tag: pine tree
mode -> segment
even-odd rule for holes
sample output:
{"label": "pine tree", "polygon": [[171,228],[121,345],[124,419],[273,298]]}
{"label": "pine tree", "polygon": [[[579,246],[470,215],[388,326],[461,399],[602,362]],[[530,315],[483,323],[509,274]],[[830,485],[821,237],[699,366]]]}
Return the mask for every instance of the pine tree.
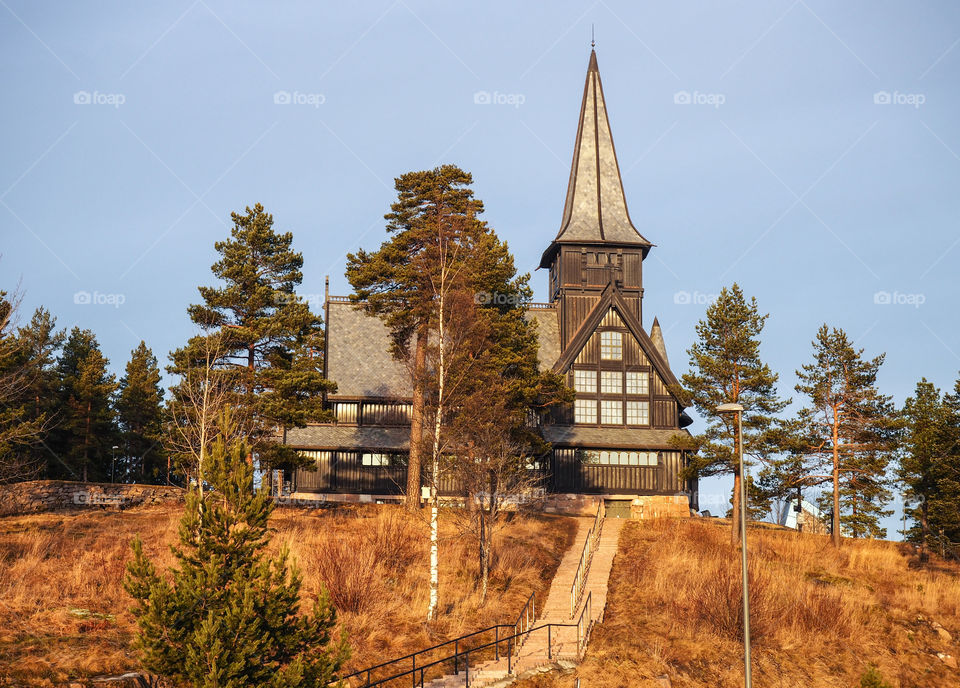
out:
{"label": "pine tree", "polygon": [[930,528],[934,535],[944,539],[953,545],[955,553],[960,554],[960,379],[957,379],[952,393],[945,395],[943,401],[944,419],[942,429],[944,435],[942,439],[944,451],[939,461],[934,462],[932,469],[936,486],[934,493],[934,498],[930,500],[928,513]]}
{"label": "pine tree", "polygon": [[[707,308],[706,318],[697,324],[698,341],[687,351],[690,357],[690,371],[681,378],[683,393],[707,422],[705,431],[694,438],[691,448],[698,450],[692,457],[687,471],[688,477],[733,474],[733,514],[739,514],[740,473],[738,464],[739,448],[734,414],[718,414],[715,409],[723,403],[739,403],[744,407],[742,423],[745,458],[766,459],[782,445],[783,437],[776,415],[790,402],[779,399],[776,387],[778,377],[760,357],[760,337],[768,315],[760,314],[755,297],[747,301],[740,287],[735,283],[730,289],[723,287],[716,301]],[[732,518],[732,541],[735,545],[740,539],[739,517]]]}
{"label": "pine tree", "polygon": [[9,298],[7,293],[0,291],[0,483],[28,480],[37,477],[43,469],[45,452],[43,445],[56,416],[52,392],[55,388],[55,377],[52,370],[53,355],[62,340],[62,333],[54,333],[54,322],[49,313],[41,309],[36,311],[29,325],[15,330],[19,293]]}
{"label": "pine tree", "polygon": [[232,402],[249,421],[247,436],[268,482],[273,469],[289,469],[306,463],[294,450],[276,440],[286,429],[303,426],[309,421],[330,420],[329,412],[323,410],[323,398],[336,386],[322,376],[322,322],[294,292],[302,280],[303,255],[292,250],[293,234],[275,232],[272,218],[259,203],[242,214],[232,213],[233,226],[230,239],[214,244],[221,258],[211,269],[223,286],[198,288],[204,303],[188,307],[191,320],[205,332],[172,354],[171,372],[186,378],[191,367],[203,364],[206,338],[215,335],[222,352],[216,363],[217,375],[233,392]]}
{"label": "pine tree", "polygon": [[65,331],[56,329],[56,320],[49,311],[41,307],[35,311],[29,323],[19,328],[17,332],[17,341],[24,363],[29,370],[22,400],[25,418],[42,429],[38,441],[22,447],[21,454],[32,465],[43,468],[49,455],[49,449],[45,446],[48,436],[62,420],[62,412],[56,403],[59,384],[57,369],[57,356],[66,338]]}
{"label": "pine tree", "polygon": [[842,526],[854,537],[884,537],[886,532],[879,524],[879,518],[893,513],[884,509],[890,498],[889,482],[886,470],[895,448],[897,426],[890,398],[881,394],[876,387],[877,373],[884,360],[884,354],[869,360],[863,359],[863,349],[855,349],[843,330],[822,325],[813,343],[815,360],[796,372],[799,379],[796,390],[807,397],[807,404],[798,414],[796,426],[801,428],[801,443],[797,451],[801,461],[804,485],[831,484],[833,489],[831,510],[833,515],[832,532],[834,544],[839,546]]}
{"label": "pine tree", "polygon": [[273,508],[268,496],[253,492],[253,467],[247,463],[248,448],[243,443],[228,445],[220,438],[212,445],[205,477],[215,489],[202,494],[195,488],[189,491],[179,533],[180,545],[173,550],[178,562],[171,579],[160,574],[144,552],[139,538],[133,542],[134,559],[128,564],[124,587],[137,603],[132,610],[140,629],[137,641],[146,668],[176,682],[200,688],[243,688],[250,686],[321,688],[332,682],[349,655],[344,636],[334,642],[335,612],[325,592],[315,601],[311,615],[299,613],[301,578],[285,547],[273,558],[264,554],[269,541],[268,520]]}
{"label": "pine tree", "polygon": [[392,354],[411,368],[412,390],[411,438],[406,490],[408,509],[419,506],[424,453],[431,448],[421,440],[428,435],[427,411],[430,382],[428,357],[431,336],[436,336],[443,316],[438,305],[442,270],[450,281],[444,288],[448,294],[465,293],[499,317],[490,321],[490,327],[498,331],[491,340],[504,343],[500,351],[505,369],[516,371],[508,376],[516,382],[511,394],[536,404],[553,404],[559,388],[556,381],[536,374],[536,334],[523,319],[523,307],[530,301],[529,275],[518,276],[507,245],[480,218],[484,204],[473,196],[471,174],[449,164],[432,170],[406,173],[396,179],[397,198],[386,217],[388,238],[375,253],[362,250],[348,256],[347,277],[354,289],[353,300],[368,313],[381,318],[390,331]]}
{"label": "pine tree", "polygon": [[112,398],[117,386],[114,376],[107,371],[108,359],[104,357],[92,331],[73,327],[57,362],[57,371],[60,382],[57,397],[63,415],[55,433],[56,460],[51,460],[48,471],[52,474],[82,480],[104,480],[110,477],[113,458],[113,447],[119,439],[115,422]]}
{"label": "pine tree", "polygon": [[142,340],[137,348],[132,351],[123,376],[120,381],[116,404],[117,417],[122,435],[121,443],[125,478],[130,480],[148,483],[163,483],[166,458],[161,444],[163,391],[161,385],[161,378],[157,359]]}

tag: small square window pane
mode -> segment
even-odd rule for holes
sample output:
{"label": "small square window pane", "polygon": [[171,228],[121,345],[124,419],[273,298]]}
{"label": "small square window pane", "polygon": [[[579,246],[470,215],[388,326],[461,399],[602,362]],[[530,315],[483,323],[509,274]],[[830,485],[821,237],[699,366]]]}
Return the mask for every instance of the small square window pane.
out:
{"label": "small square window pane", "polygon": [[605,331],[600,333],[601,337],[601,359],[608,360],[622,360],[622,332]]}
{"label": "small square window pane", "polygon": [[626,372],[626,393],[629,395],[645,395],[649,393],[649,372]]}
{"label": "small square window pane", "polygon": [[601,371],[601,393],[606,394],[622,394],[622,373],[618,371]]}
{"label": "small square window pane", "polygon": [[595,424],[597,421],[597,404],[595,400],[583,399],[577,399],[575,402],[575,422],[585,424]]}
{"label": "small square window pane", "polygon": [[621,401],[613,401],[603,400],[601,403],[601,424],[623,424],[623,406]]}
{"label": "small square window pane", "polygon": [[626,406],[627,422],[628,425],[649,425],[649,402],[645,401],[628,401]]}
{"label": "small square window pane", "polygon": [[574,387],[576,392],[592,393],[596,393],[597,389],[597,374],[595,370],[574,370]]}

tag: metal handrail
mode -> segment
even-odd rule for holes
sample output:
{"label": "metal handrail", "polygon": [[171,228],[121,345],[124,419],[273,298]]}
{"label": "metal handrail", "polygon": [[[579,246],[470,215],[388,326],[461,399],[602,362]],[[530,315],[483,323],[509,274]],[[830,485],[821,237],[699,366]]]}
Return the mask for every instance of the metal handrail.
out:
{"label": "metal handrail", "polygon": [[927,536],[935,541],[941,547],[941,557],[946,559],[948,555],[960,563],[960,554],[956,548],[959,545],[956,545],[943,535],[931,532]]}
{"label": "metal handrail", "polygon": [[[587,601],[577,623],[549,623],[534,627],[522,633],[517,633],[462,651],[457,650],[454,654],[375,681],[368,681],[358,688],[375,688],[408,676],[412,677],[412,688],[424,688],[424,673],[430,668],[452,661],[459,665],[459,659],[463,657],[465,670],[465,687],[469,688],[470,682],[469,655],[492,647],[496,648],[499,657],[499,645],[507,643],[508,674],[513,674],[513,652],[520,637],[546,629],[548,634],[548,659],[552,659],[552,630],[556,628],[577,628],[577,659],[582,659],[593,623],[587,611],[590,607],[590,594]],[[366,670],[337,679],[339,682],[367,672]]]}
{"label": "metal handrail", "polygon": [[596,516],[593,524],[588,532],[570,591],[571,605],[570,617],[573,618],[584,592],[586,579],[593,554],[599,542],[604,520],[604,500],[602,497],[599,502]]}
{"label": "metal handrail", "polygon": [[[474,652],[480,648],[472,648],[463,652],[460,651],[460,644],[464,641],[479,635],[491,632],[495,633],[495,658],[500,659],[500,644],[506,640],[500,636],[500,629],[511,629],[513,634],[506,638],[524,638],[516,643],[510,643],[507,648],[512,652],[519,652],[522,643],[533,629],[531,627],[535,621],[535,591],[527,599],[514,624],[497,624],[451,639],[416,652],[377,664],[344,676],[340,680],[346,680],[360,676],[366,676],[365,686],[376,686],[384,681],[406,675],[409,671],[381,681],[371,683],[372,673],[385,667],[407,661],[412,662],[412,672],[421,672],[421,681],[423,670],[445,661],[454,660],[454,674],[459,674],[459,657]],[[444,659],[424,664],[417,665],[417,657],[434,651],[449,645],[454,645],[454,654]],[[490,643],[480,647],[490,647]]]}

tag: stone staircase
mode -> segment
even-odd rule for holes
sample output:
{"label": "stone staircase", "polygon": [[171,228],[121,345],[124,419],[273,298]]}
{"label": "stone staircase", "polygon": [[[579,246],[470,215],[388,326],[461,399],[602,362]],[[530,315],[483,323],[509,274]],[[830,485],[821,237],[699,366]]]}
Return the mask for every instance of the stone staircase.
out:
{"label": "stone staircase", "polygon": [[[604,520],[600,538],[588,571],[584,593],[574,615],[570,613],[571,601],[570,592],[588,533],[594,522],[594,518],[579,518],[577,534],[572,545],[563,557],[552,582],[546,601],[540,609],[535,628],[548,623],[572,625],[551,628],[549,635],[546,628],[530,633],[510,663],[508,672],[508,659],[492,660],[469,669],[469,688],[496,687],[510,685],[518,676],[552,668],[559,664],[563,666],[573,666],[578,658],[576,622],[588,597],[591,601],[590,618],[593,623],[602,622],[607,594],[608,582],[623,520],[614,518]],[[456,675],[447,675],[423,684],[431,688],[467,688],[467,673],[463,671]]]}

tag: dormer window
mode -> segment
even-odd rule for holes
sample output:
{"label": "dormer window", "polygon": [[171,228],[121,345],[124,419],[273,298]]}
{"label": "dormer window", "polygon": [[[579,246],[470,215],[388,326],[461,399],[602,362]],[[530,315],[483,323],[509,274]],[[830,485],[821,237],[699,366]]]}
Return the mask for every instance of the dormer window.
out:
{"label": "dormer window", "polygon": [[602,360],[622,360],[623,356],[623,336],[621,332],[611,331],[604,331],[600,333],[600,355]]}

